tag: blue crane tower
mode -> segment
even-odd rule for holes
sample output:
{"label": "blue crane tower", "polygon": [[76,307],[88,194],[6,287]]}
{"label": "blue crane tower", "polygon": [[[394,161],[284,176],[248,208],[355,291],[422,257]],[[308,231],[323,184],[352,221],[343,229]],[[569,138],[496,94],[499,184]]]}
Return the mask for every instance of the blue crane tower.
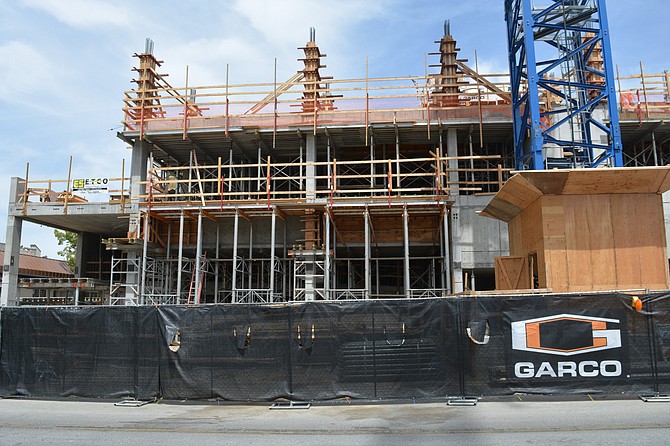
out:
{"label": "blue crane tower", "polygon": [[602,166],[623,167],[622,145],[617,105],[614,72],[605,0],[505,0],[505,11],[507,24],[514,126],[515,163],[518,170],[543,170],[549,168],[594,168]]}

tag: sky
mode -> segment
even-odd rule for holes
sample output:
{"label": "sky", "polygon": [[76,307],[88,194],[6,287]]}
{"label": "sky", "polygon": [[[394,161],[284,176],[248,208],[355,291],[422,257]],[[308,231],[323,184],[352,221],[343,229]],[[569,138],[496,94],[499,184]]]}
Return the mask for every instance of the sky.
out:
{"label": "sky", "polygon": [[[274,61],[277,57],[279,79],[289,79],[300,67],[298,48],[308,40],[310,27],[316,27],[316,41],[327,56],[323,73],[338,78],[364,78],[367,55],[371,77],[424,75],[424,54],[438,50],[435,41],[441,39],[444,20],[449,19],[463,58],[473,60],[476,49],[481,72],[508,72],[504,0],[439,1],[381,0],[0,0],[0,223],[0,242],[5,240],[10,177],[25,175],[26,163],[30,163],[30,179],[67,179],[69,156],[73,157],[72,177],[119,177],[123,158],[129,166],[130,150],[115,134],[121,129],[123,92],[132,88],[134,53],[142,53],[147,36],[155,40],[155,55],[165,62],[160,72],[169,74],[171,85],[183,87],[187,64],[189,68],[189,85],[225,84],[226,63],[230,65],[230,83],[273,82]],[[670,50],[667,27],[667,0],[624,1],[610,0],[607,4],[614,57],[622,75],[639,72],[639,62],[644,61],[645,71],[659,73],[670,68]],[[37,244],[48,257],[57,257],[58,248],[52,229],[24,223],[22,245]]]}

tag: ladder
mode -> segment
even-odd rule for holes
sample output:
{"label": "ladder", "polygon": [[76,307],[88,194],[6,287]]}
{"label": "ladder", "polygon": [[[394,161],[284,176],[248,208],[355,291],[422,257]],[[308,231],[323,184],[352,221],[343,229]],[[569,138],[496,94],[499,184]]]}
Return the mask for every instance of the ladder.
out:
{"label": "ladder", "polygon": [[191,305],[191,299],[194,298],[194,303],[199,304],[205,276],[206,256],[206,251],[201,260],[200,258],[195,261],[200,262],[200,276],[198,282],[197,291],[196,288],[196,282],[197,268],[193,270],[189,287],[189,292],[187,302],[187,304]]}

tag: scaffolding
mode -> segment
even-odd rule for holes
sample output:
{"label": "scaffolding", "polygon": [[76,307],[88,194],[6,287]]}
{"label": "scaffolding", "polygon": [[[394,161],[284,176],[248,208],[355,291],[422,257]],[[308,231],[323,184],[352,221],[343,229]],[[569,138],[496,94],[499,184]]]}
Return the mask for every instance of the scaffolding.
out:
{"label": "scaffolding", "polygon": [[513,105],[516,169],[540,170],[553,167],[556,162],[559,167],[586,167],[593,168],[601,166],[623,167],[621,131],[615,93],[615,81],[605,0],[557,1],[506,0],[505,4]]}
{"label": "scaffolding", "polygon": [[[475,269],[474,248],[459,246],[459,210],[464,199],[482,200],[500,190],[518,165],[519,153],[514,153],[512,104],[530,93],[527,75],[483,74],[461,57],[448,22],[439,43],[437,74],[373,78],[334,79],[322,74],[324,55],[316,44],[314,30],[304,48],[304,67],[285,82],[260,83],[232,84],[227,73],[225,85],[173,87],[158,70],[163,62],[154,57],[152,41],[138,57],[136,88],[125,93],[122,139],[133,147],[132,178],[110,178],[110,200],[100,200],[100,209],[114,203],[114,219],[128,226],[101,241],[114,255],[86,271],[109,280],[110,305],[156,305],[221,303],[264,304],[297,301],[444,297],[473,286]],[[602,75],[606,63],[603,29],[594,29],[589,21],[588,30],[575,37],[573,28],[537,37],[555,42],[568,53],[566,62],[544,72],[541,102],[554,108],[541,110],[541,117],[555,118],[544,134],[545,140],[557,145],[552,128],[564,120],[558,109],[583,99],[590,110],[609,88]],[[658,165],[670,162],[670,139],[664,123],[670,113],[670,75],[645,73],[640,65],[640,74],[616,76],[621,115],[629,125],[628,138],[634,142],[622,156],[629,165]],[[27,167],[25,179],[17,182],[17,204],[23,217],[42,206],[69,217],[68,205],[93,205],[96,196],[85,201],[74,193],[69,170],[67,180],[29,180]],[[555,25],[564,12],[578,27],[595,17],[591,1],[535,15],[539,34]],[[576,148],[562,162],[589,158],[593,164],[610,162],[599,156],[600,144],[592,145],[593,157],[580,144],[594,115],[583,114],[566,135]],[[615,104],[614,92],[606,99]],[[503,248],[487,251],[502,254]]]}

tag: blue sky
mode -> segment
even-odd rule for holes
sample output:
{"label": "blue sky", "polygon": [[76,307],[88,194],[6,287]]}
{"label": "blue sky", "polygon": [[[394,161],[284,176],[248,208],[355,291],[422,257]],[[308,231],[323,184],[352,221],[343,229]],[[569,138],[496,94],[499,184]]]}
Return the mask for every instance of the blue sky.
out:
{"label": "blue sky", "polygon": [[[308,40],[310,26],[316,27],[319,46],[328,55],[324,72],[339,78],[364,77],[366,56],[370,57],[370,76],[403,76],[424,74],[424,53],[435,51],[446,18],[452,21],[452,32],[462,49],[461,57],[472,59],[477,49],[481,72],[507,72],[504,0],[483,0],[434,2],[407,0],[147,0],[0,0],[0,156],[0,240],[4,241],[10,176],[24,176],[26,163],[30,162],[30,179],[66,179],[70,154],[73,158],[74,177],[119,176],[123,157],[129,162],[130,153],[115,135],[120,126],[123,91],[131,88],[133,53],[143,51],[146,36],[155,40],[155,54],[165,62],[162,72],[169,73],[172,85],[183,86],[185,67],[189,64],[189,85],[224,84],[226,63],[230,64],[231,82],[272,82],[275,56],[278,60],[279,79],[288,78],[300,68],[298,48]],[[608,7],[614,56],[622,74],[638,72],[640,60],[644,61],[646,71],[658,73],[670,68],[667,1],[647,0],[642,2],[608,1]],[[26,223],[22,240],[23,245],[38,244],[45,255],[56,256],[57,246],[50,230]]]}

